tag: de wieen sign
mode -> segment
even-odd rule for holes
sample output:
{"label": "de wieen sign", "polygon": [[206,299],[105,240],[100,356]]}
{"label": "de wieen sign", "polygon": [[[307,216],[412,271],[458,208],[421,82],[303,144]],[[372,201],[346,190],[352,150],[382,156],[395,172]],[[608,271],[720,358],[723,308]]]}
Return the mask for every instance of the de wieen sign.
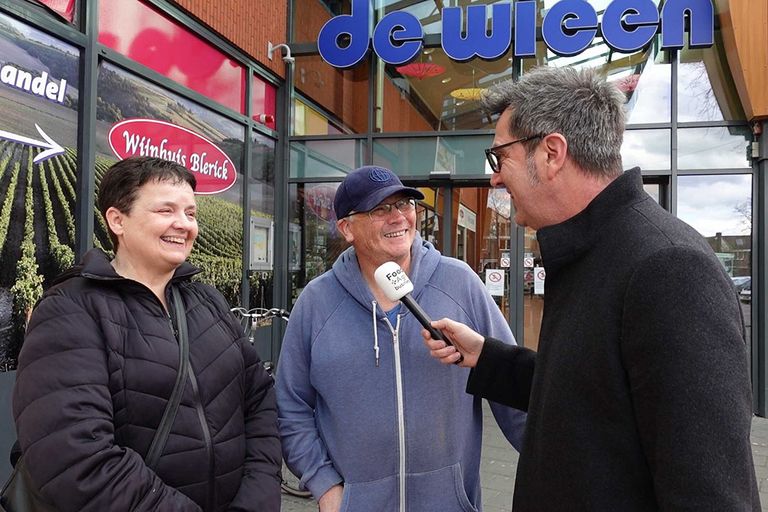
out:
{"label": "de wieen sign", "polygon": [[[714,40],[714,9],[711,0],[666,0],[660,12],[652,0],[614,0],[609,3],[603,13],[601,28],[602,36],[607,45],[618,52],[632,53],[646,46],[660,29],[662,49],[679,49],[684,46],[686,14],[689,20],[689,48],[712,47]],[[419,19],[411,13],[400,11],[388,13],[376,25],[371,36],[371,0],[352,0],[350,14],[336,16],[325,23],[318,36],[318,47],[321,57],[333,67],[350,68],[363,60],[371,44],[374,51],[386,64],[399,65],[413,60],[421,51],[424,35]],[[456,61],[466,61],[476,57],[493,61],[505,55],[514,41],[514,57],[534,57],[536,52],[536,37],[537,1],[516,1],[513,14],[511,2],[492,4],[491,9],[491,28],[487,31],[487,13],[485,4],[466,7],[466,30],[462,27],[464,7],[445,7],[442,11],[441,47],[449,58]],[[541,30],[545,43],[554,53],[564,56],[577,55],[589,47],[598,32],[598,14],[586,0],[561,0],[548,10],[543,20]],[[339,44],[344,34],[345,44]]]}

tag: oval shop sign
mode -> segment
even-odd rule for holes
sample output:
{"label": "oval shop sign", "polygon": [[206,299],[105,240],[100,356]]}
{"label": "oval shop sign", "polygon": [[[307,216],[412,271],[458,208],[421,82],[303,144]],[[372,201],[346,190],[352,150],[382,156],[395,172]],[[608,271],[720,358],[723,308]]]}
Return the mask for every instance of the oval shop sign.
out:
{"label": "oval shop sign", "polygon": [[120,159],[136,156],[151,156],[173,161],[185,167],[193,173],[197,181],[196,194],[208,195],[222,192],[233,186],[237,178],[237,172],[233,162],[225,152],[208,139],[188,129],[160,120],[133,118],[116,123],[110,130],[108,138],[113,153]]}

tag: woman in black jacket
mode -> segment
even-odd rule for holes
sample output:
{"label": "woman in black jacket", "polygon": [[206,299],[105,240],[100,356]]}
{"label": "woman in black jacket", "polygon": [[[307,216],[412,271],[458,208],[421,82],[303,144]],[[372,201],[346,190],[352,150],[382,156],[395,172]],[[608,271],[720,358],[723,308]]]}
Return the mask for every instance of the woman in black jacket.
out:
{"label": "woman in black jacket", "polygon": [[[44,296],[33,312],[20,358],[12,405],[26,468],[35,487],[61,511],[277,511],[280,507],[280,455],[274,390],[255,350],[243,336],[223,297],[213,288],[190,279],[200,271],[185,261],[197,235],[194,175],[178,164],[154,158],[140,157],[117,162],[101,180],[98,206],[108,225],[115,248],[114,260],[98,249],[90,250],[79,265],[64,275]],[[189,365],[180,405],[162,454],[153,470],[144,461],[174,387],[180,365],[172,287],[180,291],[188,327]]]}

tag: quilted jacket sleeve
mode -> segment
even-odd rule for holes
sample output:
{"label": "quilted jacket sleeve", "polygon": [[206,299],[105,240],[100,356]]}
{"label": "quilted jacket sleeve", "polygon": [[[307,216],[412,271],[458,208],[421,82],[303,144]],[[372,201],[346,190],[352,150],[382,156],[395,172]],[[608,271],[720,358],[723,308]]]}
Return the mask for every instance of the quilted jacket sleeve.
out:
{"label": "quilted jacket sleeve", "polygon": [[34,311],[20,356],[16,383],[13,394],[13,411],[19,440],[31,478],[42,494],[62,511],[99,512],[108,510],[155,511],[199,511],[199,507],[186,496],[163,483],[136,452],[115,444],[112,398],[108,388],[108,356],[100,326],[81,304],[61,292],[45,297]]}
{"label": "quilted jacket sleeve", "polygon": [[239,341],[242,348],[245,365],[244,385],[245,395],[245,411],[246,457],[244,471],[238,492],[229,507],[230,511],[280,510],[281,452],[277,423],[277,409],[273,379],[265,370],[255,348],[244,337]]}

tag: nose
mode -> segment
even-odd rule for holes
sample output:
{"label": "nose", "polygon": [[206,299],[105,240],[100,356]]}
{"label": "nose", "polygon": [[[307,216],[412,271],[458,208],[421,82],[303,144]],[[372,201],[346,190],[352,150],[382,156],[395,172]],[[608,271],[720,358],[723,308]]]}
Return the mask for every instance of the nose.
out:
{"label": "nose", "polygon": [[501,173],[495,173],[491,175],[490,179],[490,183],[492,187],[496,188],[503,184],[502,180],[501,179]]}
{"label": "nose", "polygon": [[186,230],[190,230],[196,223],[196,219],[194,217],[190,217],[184,212],[180,212],[180,214],[176,215],[174,219],[173,227],[176,229]]}

